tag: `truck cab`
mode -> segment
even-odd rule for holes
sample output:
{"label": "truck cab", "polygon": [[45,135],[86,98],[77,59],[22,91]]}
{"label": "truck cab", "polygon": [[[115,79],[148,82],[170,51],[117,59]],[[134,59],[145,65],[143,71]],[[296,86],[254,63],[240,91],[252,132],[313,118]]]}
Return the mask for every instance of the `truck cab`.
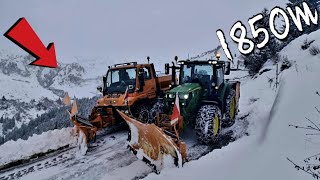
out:
{"label": "truck cab", "polygon": [[169,87],[172,80],[170,75],[157,77],[153,63],[143,64],[139,64],[136,62],[130,62],[128,63],[117,64],[110,66],[106,74],[103,78],[103,87],[96,88],[103,94],[103,97],[97,101],[97,104],[92,111],[91,115],[89,118],[94,125],[98,127],[104,127],[118,123],[117,119],[121,119],[116,112],[116,109],[120,110],[141,120],[144,121],[149,118],[149,108],[152,107],[154,101],[162,94],[171,87]]}

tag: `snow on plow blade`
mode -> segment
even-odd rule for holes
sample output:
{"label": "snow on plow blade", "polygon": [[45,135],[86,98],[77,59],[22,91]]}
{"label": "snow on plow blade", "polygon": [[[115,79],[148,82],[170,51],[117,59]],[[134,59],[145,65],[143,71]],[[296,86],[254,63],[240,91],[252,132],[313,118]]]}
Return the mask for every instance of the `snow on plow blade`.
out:
{"label": "snow on plow blade", "polygon": [[134,119],[129,117],[122,112],[118,110],[117,111],[124,120],[125,120],[129,127],[131,132],[128,141],[129,141],[129,145],[139,159],[148,161],[153,165],[157,167],[162,166],[167,163],[167,159],[171,156],[174,160],[175,166],[182,167],[183,158],[182,157],[179,146],[176,144],[172,138],[166,135],[164,131],[160,128],[153,124],[145,124],[138,121]]}

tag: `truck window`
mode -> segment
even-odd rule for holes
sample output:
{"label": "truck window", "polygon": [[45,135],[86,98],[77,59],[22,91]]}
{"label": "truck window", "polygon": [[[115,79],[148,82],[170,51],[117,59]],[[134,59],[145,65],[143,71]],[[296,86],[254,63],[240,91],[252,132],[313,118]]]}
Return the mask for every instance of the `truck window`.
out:
{"label": "truck window", "polygon": [[136,84],[136,77],[137,71],[136,73],[136,68],[125,68],[127,69],[121,68],[123,69],[112,69],[108,71],[107,78],[106,88],[106,93],[124,93],[128,86],[132,87],[134,87],[130,89],[134,89]]}
{"label": "truck window", "polygon": [[144,76],[145,80],[150,80],[151,78],[150,67],[145,67],[143,68],[144,70]]}

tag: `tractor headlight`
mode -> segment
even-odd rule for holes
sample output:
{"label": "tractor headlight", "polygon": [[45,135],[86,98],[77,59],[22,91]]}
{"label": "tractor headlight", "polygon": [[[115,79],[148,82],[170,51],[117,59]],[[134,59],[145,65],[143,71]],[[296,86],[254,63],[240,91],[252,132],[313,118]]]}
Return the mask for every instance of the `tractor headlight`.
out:
{"label": "tractor headlight", "polygon": [[189,97],[189,94],[181,94],[183,95],[179,95],[180,100],[181,99],[185,99],[185,100],[189,99],[190,95]]}
{"label": "tractor headlight", "polygon": [[168,94],[168,98],[172,99],[176,96],[174,94]]}

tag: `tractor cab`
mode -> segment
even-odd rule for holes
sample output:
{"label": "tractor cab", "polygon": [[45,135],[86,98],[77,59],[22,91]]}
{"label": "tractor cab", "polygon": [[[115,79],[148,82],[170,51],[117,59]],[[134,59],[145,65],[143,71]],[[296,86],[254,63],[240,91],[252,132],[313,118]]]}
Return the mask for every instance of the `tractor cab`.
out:
{"label": "tractor cab", "polygon": [[166,101],[169,112],[171,112],[173,108],[174,101],[177,94],[179,95],[180,103],[182,111],[182,115],[188,120],[190,113],[190,111],[194,111],[199,108],[201,102],[205,101],[212,100],[220,102],[222,100],[221,91],[225,90],[225,85],[224,74],[230,74],[230,63],[222,61],[215,60],[199,61],[193,61],[186,60],[177,62],[180,66],[180,78],[179,85],[167,92]]}
{"label": "tractor cab", "polygon": [[181,70],[180,71],[180,85],[182,86],[186,86],[183,84],[192,84],[197,83],[204,91],[204,96],[208,96],[214,92],[214,91],[219,89],[219,88],[224,82],[224,75],[230,68],[230,63],[226,62],[213,60],[208,60],[210,61],[181,61],[179,62]]}

